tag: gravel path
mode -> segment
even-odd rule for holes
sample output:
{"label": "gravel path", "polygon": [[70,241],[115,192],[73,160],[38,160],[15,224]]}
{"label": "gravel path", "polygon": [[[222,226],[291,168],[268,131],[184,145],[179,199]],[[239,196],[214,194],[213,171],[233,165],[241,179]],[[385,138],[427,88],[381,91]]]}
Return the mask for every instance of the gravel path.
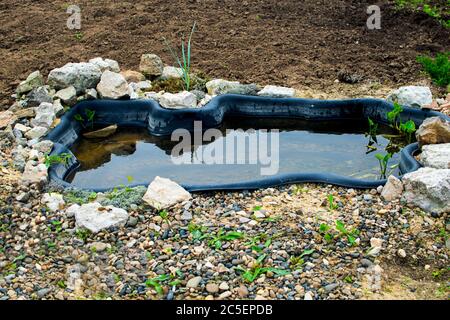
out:
{"label": "gravel path", "polygon": [[[448,251],[445,240],[448,233],[447,216],[434,217],[405,207],[399,202],[383,203],[376,190],[360,191],[336,187],[309,184],[237,193],[195,194],[192,200],[181,204],[165,212],[156,212],[139,201],[128,199],[139,199],[143,190],[120,190],[120,196],[97,195],[97,201],[111,202],[128,210],[130,217],[125,227],[95,234],[75,230],[75,218],[66,215],[65,210],[50,212],[40,203],[43,191],[36,186],[18,185],[15,171],[3,167],[0,171],[2,182],[0,197],[0,300],[15,299],[323,299],[411,298],[448,299]],[[87,194],[71,193],[65,195],[66,207],[71,203],[87,201]]]}

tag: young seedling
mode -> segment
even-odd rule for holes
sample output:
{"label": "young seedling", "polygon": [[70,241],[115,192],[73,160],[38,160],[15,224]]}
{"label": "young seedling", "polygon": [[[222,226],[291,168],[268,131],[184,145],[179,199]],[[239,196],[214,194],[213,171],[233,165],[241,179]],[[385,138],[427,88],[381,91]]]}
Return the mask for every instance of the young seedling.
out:
{"label": "young seedling", "polygon": [[74,119],[80,123],[85,130],[87,128],[86,123],[87,122],[90,129],[93,129],[94,125],[94,123],[95,111],[87,108],[85,110],[86,119],[81,115],[80,114],[76,114],[74,117]]}
{"label": "young seedling", "polygon": [[324,223],[322,223],[319,228],[319,232],[323,235],[324,240],[328,243],[329,243],[333,240],[333,236],[332,235],[329,231],[331,230],[331,228],[328,224]]}
{"label": "young seedling", "polygon": [[334,200],[334,196],[330,194],[327,198],[328,202],[328,206],[330,211],[336,210],[338,207],[338,205],[336,204]]}
{"label": "young seedling", "polygon": [[240,232],[231,231],[224,234],[222,229],[219,229],[219,230],[216,235],[214,235],[210,236],[210,240],[208,241],[208,245],[215,248],[216,250],[220,250],[222,247],[223,242],[232,241],[244,238],[244,234]]}
{"label": "young seedling", "polygon": [[272,267],[263,267],[263,261],[265,260],[266,256],[264,253],[263,255],[259,256],[255,263],[253,267],[249,269],[245,269],[241,267],[235,268],[238,270],[242,272],[243,272],[242,276],[244,280],[250,283],[254,282],[260,275],[265,274],[268,272],[271,272],[279,276],[283,276],[289,274],[290,272],[286,270],[276,268]]}
{"label": "young seedling", "polygon": [[188,91],[191,89],[191,76],[190,72],[191,68],[191,44],[192,36],[195,31],[196,23],[194,22],[187,44],[183,36],[181,43],[181,59],[178,55],[167,40],[168,39],[164,38],[163,39],[170,52],[172,56],[175,60],[182,71],[182,75],[181,75],[184,85],[185,90]]}
{"label": "young seedling", "polygon": [[355,228],[350,231],[347,230],[344,223],[342,221],[338,220],[336,222],[336,230],[339,231],[341,236],[343,236],[347,237],[347,239],[350,245],[352,245],[352,246],[356,244],[356,238],[360,232]]}
{"label": "young seedling", "polygon": [[414,121],[410,120],[408,121],[400,124],[400,130],[406,137],[408,143],[409,145],[412,141],[412,136],[416,131],[416,127]]}
{"label": "young seedling", "polygon": [[376,144],[377,142],[378,124],[379,123],[374,122],[369,116],[368,118],[369,130],[367,134],[366,132],[366,136],[369,136]]}
{"label": "young seedling", "polygon": [[305,262],[303,258],[304,257],[308,255],[311,255],[316,250],[312,249],[308,249],[310,250],[304,250],[302,254],[298,256],[292,256],[290,259],[290,266],[291,270],[302,270],[302,267]]}
{"label": "young seedling", "polygon": [[392,104],[394,105],[394,109],[391,111],[387,113],[387,118],[392,127],[398,130],[399,132],[399,123],[401,122],[400,115],[403,110],[402,106],[399,103],[395,102]]}
{"label": "young seedling", "polygon": [[206,227],[197,225],[193,223],[190,223],[188,226],[188,230],[189,232],[192,236],[194,240],[202,240],[208,237],[209,235],[204,233],[208,232]]}
{"label": "young seedling", "polygon": [[168,212],[165,210],[163,210],[159,212],[160,217],[165,221],[167,221],[169,216]]}
{"label": "young seedling", "polygon": [[387,176],[388,161],[392,158],[392,154],[388,153],[386,155],[378,154],[375,155],[376,158],[379,162],[380,172],[381,178],[385,179]]}

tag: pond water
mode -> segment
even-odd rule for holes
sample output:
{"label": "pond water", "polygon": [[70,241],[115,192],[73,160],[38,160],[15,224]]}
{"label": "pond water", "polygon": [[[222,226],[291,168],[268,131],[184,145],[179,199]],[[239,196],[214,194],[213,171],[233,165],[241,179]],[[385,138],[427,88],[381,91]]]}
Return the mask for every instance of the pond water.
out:
{"label": "pond water", "polygon": [[[85,188],[105,188],[133,183],[147,184],[157,176],[169,178],[181,184],[212,184],[241,182],[263,178],[270,174],[326,172],[344,176],[365,179],[380,179],[380,166],[375,154],[386,154],[386,148],[392,152],[391,140],[395,134],[389,127],[379,125],[377,143],[372,142],[372,148],[367,148],[370,138],[365,135],[369,126],[363,121],[351,121],[315,122],[299,120],[264,119],[249,119],[235,118],[227,119],[218,129],[224,137],[217,137],[210,142],[198,142],[201,132],[197,132],[197,140],[189,142],[188,149],[184,149],[177,157],[171,158],[172,149],[179,144],[179,140],[171,141],[171,137],[156,137],[149,134],[146,129],[136,128],[121,128],[112,136],[99,140],[80,139],[70,148],[81,164],[79,168],[66,177],[66,181],[70,182],[75,186]],[[227,156],[232,149],[235,156],[232,162],[243,161],[245,164],[230,164],[229,160],[220,161],[220,149]],[[242,140],[234,146],[231,142],[240,138],[255,139],[258,143],[257,149],[251,149],[247,140]],[[249,163],[249,156],[258,154],[258,150],[264,153],[264,161]],[[399,164],[399,154],[394,152],[388,166]],[[217,164],[209,164],[208,155],[213,156]],[[260,144],[267,138],[267,151]],[[177,162],[184,160],[183,164],[174,164],[173,159]],[[272,134],[264,135],[267,130]],[[397,173],[396,168],[391,173]]]}

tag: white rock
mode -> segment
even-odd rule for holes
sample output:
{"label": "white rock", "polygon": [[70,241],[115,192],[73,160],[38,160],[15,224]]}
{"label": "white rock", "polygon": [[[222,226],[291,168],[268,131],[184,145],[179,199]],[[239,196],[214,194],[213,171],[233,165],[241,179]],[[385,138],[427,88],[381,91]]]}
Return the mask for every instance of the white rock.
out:
{"label": "white rock", "polygon": [[401,197],[403,190],[403,185],[401,181],[396,177],[392,175],[388,177],[386,185],[382,188],[381,196],[384,200],[388,201],[392,201]]}
{"label": "white rock", "polygon": [[197,288],[201,281],[202,281],[202,277],[199,276],[189,279],[186,285],[187,288]]}
{"label": "white rock", "polygon": [[432,144],[450,143],[450,122],[445,120],[440,117],[432,117],[425,119],[416,132],[416,138],[420,146]]}
{"label": "white rock", "polygon": [[86,90],[85,98],[89,100],[96,99],[98,98],[98,95],[96,89],[92,88]]}
{"label": "white rock", "polygon": [[221,94],[232,88],[234,88],[240,85],[240,82],[234,81],[230,81],[222,79],[214,79],[206,83],[206,87],[209,95],[216,95]]}
{"label": "white rock", "polygon": [[99,57],[88,60],[90,61],[88,62],[95,65],[103,72],[107,70],[112,72],[116,72],[116,73],[120,72],[120,68],[118,62],[114,60],[110,59],[104,59],[100,57]]}
{"label": "white rock", "polygon": [[28,157],[29,160],[38,160],[39,158],[39,151],[35,149],[31,149],[33,150],[30,150]]}
{"label": "white rock", "polygon": [[159,98],[159,102],[163,107],[171,109],[195,108],[197,107],[197,99],[195,95],[190,92],[185,91],[175,94],[169,93],[165,93]]}
{"label": "white rock", "polygon": [[387,100],[391,102],[398,102],[400,105],[410,107],[417,108],[421,108],[432,103],[433,99],[432,98],[432,94],[430,88],[425,86],[404,86],[390,93]]}
{"label": "white rock", "polygon": [[374,237],[370,239],[370,241],[371,247],[375,248],[376,247],[382,247],[383,241],[382,239],[376,238]]}
{"label": "white rock", "polygon": [[77,103],[77,94],[76,90],[74,86],[69,86],[69,87],[62,89],[56,92],[55,97],[60,100],[67,105],[72,106]]}
{"label": "white rock", "polygon": [[103,206],[97,202],[91,203],[80,205],[75,204],[68,208],[66,212],[70,215],[74,215],[76,220],[76,226],[79,228],[85,228],[94,233],[97,233],[102,230],[112,227],[124,226],[128,219],[128,214],[126,210],[109,206]]}
{"label": "white rock", "polygon": [[37,151],[45,154],[50,152],[52,150],[53,146],[54,143],[52,141],[48,140],[44,140],[42,141],[37,143],[32,146],[33,149],[37,150]]}
{"label": "white rock", "polygon": [[101,79],[97,87],[97,91],[102,98],[109,99],[119,99],[129,95],[130,91],[129,90],[128,84],[123,76],[119,73],[115,73],[107,70],[102,74]]}
{"label": "white rock", "polygon": [[49,129],[45,127],[37,126],[30,130],[25,133],[25,137],[26,137],[29,139],[38,139],[44,136],[49,130]]}
{"label": "white rock", "polygon": [[404,249],[399,249],[397,253],[399,257],[400,256],[401,258],[405,258],[406,257],[406,253]]}
{"label": "white rock", "polygon": [[409,173],[403,176],[403,183],[405,190],[403,197],[406,202],[410,205],[417,206],[428,212],[445,213],[450,212],[450,169],[422,168],[415,172]]}
{"label": "white rock", "polygon": [[65,202],[62,195],[57,193],[45,193],[43,196],[41,201],[42,201],[51,212],[55,212],[64,208]]}
{"label": "white rock", "polygon": [[425,167],[429,167],[437,169],[450,169],[450,142],[445,144],[426,145],[422,147],[422,152],[420,156],[420,161]]}
{"label": "white rock", "polygon": [[46,166],[35,161],[28,161],[25,166],[25,169],[23,174],[22,175],[21,180],[22,182],[33,183],[37,183],[42,181],[46,181],[48,176],[48,171]]}
{"label": "white rock", "polygon": [[205,97],[199,101],[198,107],[201,107],[205,105],[211,101],[213,97],[214,96],[208,95],[210,94],[205,94]]}
{"label": "white rock", "polygon": [[41,71],[35,71],[29,75],[26,80],[22,81],[17,88],[16,91],[17,94],[20,95],[28,92],[35,88],[39,87],[44,85],[44,79],[40,72]]}
{"label": "white rock", "polygon": [[55,100],[54,99],[53,106],[53,111],[56,117],[59,117],[63,115],[65,110],[64,109],[63,105],[61,104],[61,100],[59,99]]}
{"label": "white rock", "polygon": [[191,197],[190,193],[176,183],[168,179],[157,176],[152,182],[149,186],[143,198],[143,200],[151,206],[159,210],[167,208],[172,206],[177,203],[189,200]]}
{"label": "white rock", "polygon": [[259,96],[265,96],[283,98],[291,98],[295,96],[295,89],[286,87],[267,85],[260,91],[258,93]]}
{"label": "white rock", "polygon": [[25,133],[31,129],[31,128],[19,123],[17,123],[14,127],[14,129],[19,131],[23,133]]}
{"label": "white rock", "polygon": [[175,67],[171,66],[165,66],[162,73],[161,77],[164,79],[169,79],[173,78],[177,79],[182,78],[183,72],[184,71],[180,68]]}
{"label": "white rock", "polygon": [[305,293],[304,300],[309,301],[313,300],[313,293],[312,293],[308,291],[308,292]]}
{"label": "white rock", "polygon": [[87,63],[84,62],[80,63],[69,63],[64,66],[60,68],[54,69],[49,73],[48,80],[48,84],[52,86],[56,89],[61,89],[66,88],[70,86],[74,86],[78,94],[83,93],[86,89],[91,88],[95,88],[100,80],[102,73],[100,68],[92,63]]}
{"label": "white rock", "polygon": [[161,76],[164,69],[164,65],[160,57],[154,54],[142,54],[139,68],[140,72],[146,76]]}
{"label": "white rock", "polygon": [[35,118],[31,120],[31,125],[35,127],[39,126],[49,128],[52,124],[56,117],[55,115],[54,108],[52,103],[42,102],[36,109],[36,114]]}

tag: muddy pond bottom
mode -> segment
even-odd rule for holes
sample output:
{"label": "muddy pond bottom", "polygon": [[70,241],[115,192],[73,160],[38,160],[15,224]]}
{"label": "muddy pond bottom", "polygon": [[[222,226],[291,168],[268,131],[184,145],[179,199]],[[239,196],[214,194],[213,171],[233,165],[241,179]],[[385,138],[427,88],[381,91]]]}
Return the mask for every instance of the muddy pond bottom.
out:
{"label": "muddy pond bottom", "polygon": [[242,182],[260,179],[277,174],[322,172],[362,179],[381,179],[380,166],[375,154],[385,154],[389,152],[393,154],[388,164],[388,173],[398,174],[395,165],[399,163],[399,150],[404,144],[389,127],[380,125],[375,139],[364,134],[370,129],[364,121],[324,121],[314,122],[295,119],[249,119],[233,118],[225,121],[221,126],[213,131],[197,131],[188,136],[186,132],[180,132],[174,142],[170,137],[157,137],[150,135],[145,128],[119,128],[114,135],[104,139],[90,140],[81,138],[70,148],[80,163],[79,168],[68,175],[65,180],[75,186],[83,188],[108,188],[112,186],[135,184],[148,184],[157,176],[168,178],[180,184],[210,185]]}

